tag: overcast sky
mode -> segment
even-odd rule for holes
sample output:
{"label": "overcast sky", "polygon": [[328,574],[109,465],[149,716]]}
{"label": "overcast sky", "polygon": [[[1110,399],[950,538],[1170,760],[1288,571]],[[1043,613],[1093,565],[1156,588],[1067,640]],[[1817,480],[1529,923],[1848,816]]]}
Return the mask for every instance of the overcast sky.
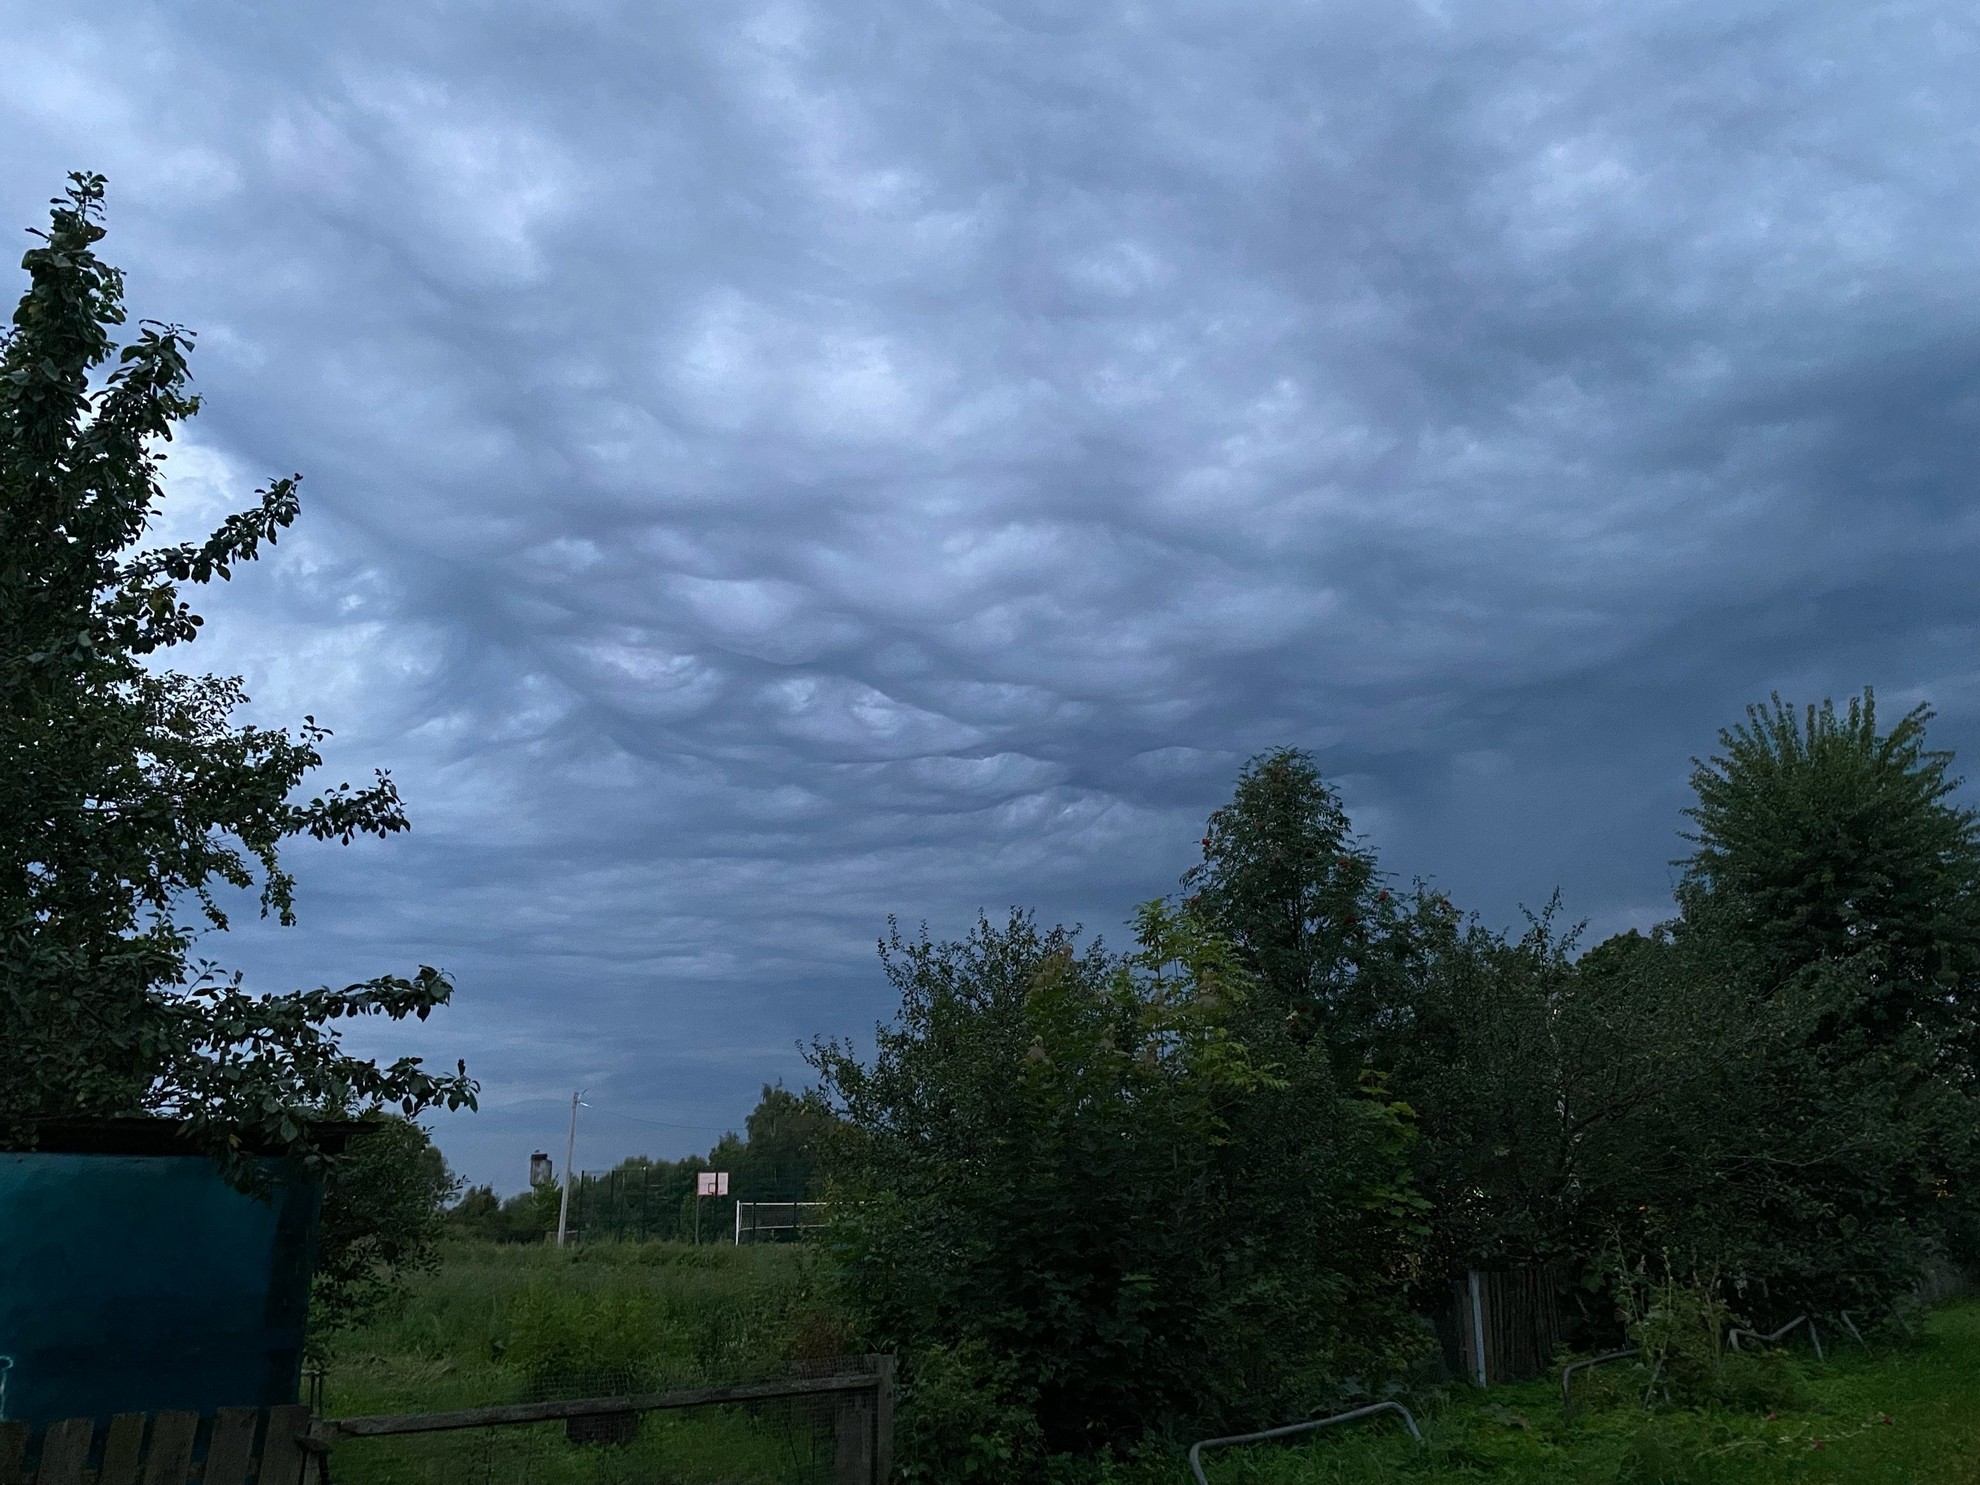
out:
{"label": "overcast sky", "polygon": [[417,1032],[361,1033],[365,1050],[468,1057],[485,1110],[438,1124],[442,1147],[469,1178],[518,1189],[532,1147],[561,1152],[569,1090],[589,1088],[579,1164],[704,1148],[774,1078],[801,1083],[800,1038],[869,1030],[891,1007],[872,949],[889,913],[947,935],[1016,903],[1117,936],[1134,902],[1171,890],[1246,755],[1282,743],[1312,749],[1391,873],[1429,876],[1498,925],[1559,889],[1596,935],[1666,916],[1689,762],[1750,699],[1877,691],[1888,709],[1931,700],[1942,744],[1980,745],[1975,475],[1980,417],[1980,21],[1969,4],[1776,3],[1140,3],[244,3],[0,3],[0,220],[30,226],[71,168],[110,176],[109,257],[127,269],[133,311],[194,326],[204,412],[175,452],[166,535],[192,534],[279,473],[304,472],[305,516],[291,539],[205,604],[210,628],[182,662],[247,676],[258,720],[331,724],[334,773],[394,772],[416,828],[391,842],[295,851],[303,924],[208,946],[268,989],[440,964],[458,977],[457,1004]]}

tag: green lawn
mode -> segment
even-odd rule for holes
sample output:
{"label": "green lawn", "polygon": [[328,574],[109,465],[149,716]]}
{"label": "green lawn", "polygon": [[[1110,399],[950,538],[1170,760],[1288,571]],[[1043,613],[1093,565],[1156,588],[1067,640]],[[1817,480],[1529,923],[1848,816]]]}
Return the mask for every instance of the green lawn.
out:
{"label": "green lawn", "polygon": [[[1374,1485],[1379,1482],[1493,1481],[1511,1485],[1745,1485],[1829,1481],[1854,1485],[1980,1485],[1980,1303],[1968,1301],[1939,1308],[1916,1343],[1864,1350],[1844,1341],[1826,1363],[1800,1362],[1807,1405],[1778,1413],[1678,1410],[1649,1414],[1623,1397],[1616,1383],[1598,1383],[1571,1425],[1562,1418],[1556,1378],[1462,1395],[1420,1418],[1426,1444],[1414,1445],[1395,1420],[1346,1425],[1340,1433],[1293,1447],[1267,1445],[1213,1453],[1205,1459],[1212,1485]],[[1137,1485],[1170,1477],[1152,1467],[1133,1476]]]}

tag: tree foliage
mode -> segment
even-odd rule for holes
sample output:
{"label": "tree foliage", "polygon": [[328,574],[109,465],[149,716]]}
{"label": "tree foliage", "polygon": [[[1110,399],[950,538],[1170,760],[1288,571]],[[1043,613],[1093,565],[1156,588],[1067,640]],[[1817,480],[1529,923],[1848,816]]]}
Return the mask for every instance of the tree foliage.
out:
{"label": "tree foliage", "polygon": [[1374,855],[1355,837],[1342,801],[1305,752],[1288,748],[1260,755],[1244,765],[1231,801],[1210,814],[1201,843],[1202,860],[1182,878],[1191,907],[1233,943],[1258,982],[1260,995],[1297,1035],[1332,1039],[1350,1065],[1356,1064],[1374,1013],[1379,950],[1391,911],[1389,890],[1381,884]]}
{"label": "tree foliage", "polygon": [[[816,1045],[813,1059],[838,1117],[833,1214],[849,1299],[872,1344],[901,1348],[915,1377],[941,1396],[971,1394],[1009,1427],[981,1453],[982,1471],[1010,1470],[1025,1451],[1085,1452],[1173,1428],[1278,1417],[1336,1397],[1342,1376],[1396,1365],[1419,1339],[1398,1304],[1421,1214],[1406,1177],[1407,1114],[1378,1093],[1343,1093],[1317,1044],[1289,1033],[1229,944],[1195,916],[1152,904],[1141,912],[1137,950],[1122,957],[1019,913],[952,943],[890,935],[882,959],[902,1002],[869,1065],[841,1044]],[[946,1423],[923,1406],[916,1424],[943,1438]]]}
{"label": "tree foliage", "polygon": [[1629,932],[1581,954],[1552,904],[1516,936],[1490,930],[1426,886],[1391,900],[1371,856],[1339,849],[1354,838],[1338,799],[1305,755],[1283,750],[1250,763],[1205,839],[1205,862],[1184,879],[1267,985],[1323,1018],[1329,1038],[1381,1073],[1415,1112],[1414,1179],[1430,1205],[1429,1280],[1470,1267],[1587,1261],[1602,1250],[1721,1276],[1752,1309],[1873,1308],[1906,1289],[1932,1251],[1972,1251],[1980,1130],[1972,1068],[1972,928],[1980,897],[1974,814],[1951,803],[1950,757],[1926,747],[1922,708],[1880,734],[1869,694],[1847,708],[1756,708],[1695,771],[1694,854],[1683,863],[1678,918],[1647,935]]}
{"label": "tree foliage", "polygon": [[[673,1160],[643,1156],[630,1157],[606,1172],[573,1173],[569,1224],[582,1240],[684,1241],[695,1233],[697,1203],[704,1237],[726,1241],[735,1219],[735,1201],[800,1201],[819,1195],[823,1152],[832,1117],[819,1096],[765,1084],[741,1134],[726,1132],[707,1153]],[[554,1180],[535,1190],[500,1199],[492,1187],[472,1187],[447,1216],[460,1235],[496,1242],[534,1242],[555,1231],[562,1185]],[[696,1175],[713,1169],[730,1173],[730,1196],[696,1201]]]}
{"label": "tree foliage", "polygon": [[443,1211],[461,1187],[426,1130],[410,1119],[385,1114],[365,1122],[325,1179],[310,1311],[310,1342],[318,1349],[333,1332],[366,1324],[392,1309],[403,1297],[408,1277],[436,1267],[439,1243],[446,1230]]}
{"label": "tree foliage", "polygon": [[1917,706],[1886,733],[1878,732],[1874,694],[1867,690],[1840,714],[1829,700],[1799,713],[1776,696],[1720,735],[1721,754],[1694,766],[1693,853],[1685,860],[1680,895],[1683,928],[1694,938],[1709,937],[1718,956],[1738,954],[1754,995],[1770,994],[1811,965],[1849,963],[1861,966],[1871,990],[1859,1012],[1890,1029],[1915,1023],[1971,1054],[1980,961],[1980,812],[1953,804],[1952,754],[1925,746],[1930,707]]}
{"label": "tree foliage", "polygon": [[252,893],[261,913],[292,922],[294,883],[279,859],[282,843],[299,837],[345,841],[407,828],[390,779],[305,793],[327,731],[310,718],[295,732],[234,722],[244,698],[240,680],[174,671],[161,658],[200,633],[183,587],[227,579],[296,519],[296,479],[275,480],[203,542],[145,550],[139,546],[159,504],[165,444],[200,404],[188,388],[189,331],[147,320],[121,347],[111,333],[125,322],[123,276],[95,253],[102,236],[103,178],[77,174],[23,263],[30,282],[0,343],[0,1037],[11,1062],[0,1092],[0,1140],[31,1141],[39,1119],[168,1112],[222,1153],[250,1143],[315,1156],[307,1116],[373,1107],[470,1104],[474,1090],[463,1069],[437,1076],[409,1057],[383,1068],[342,1052],[333,1023],[352,1016],[423,1017],[449,997],[450,983],[433,968],[298,994],[257,995],[192,957],[200,935],[227,929],[231,893]]}

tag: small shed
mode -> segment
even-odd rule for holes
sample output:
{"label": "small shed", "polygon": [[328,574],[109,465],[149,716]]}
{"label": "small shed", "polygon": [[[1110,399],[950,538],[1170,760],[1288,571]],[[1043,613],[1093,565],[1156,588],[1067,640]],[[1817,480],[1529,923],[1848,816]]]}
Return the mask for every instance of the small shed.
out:
{"label": "small shed", "polygon": [[263,1195],[246,1194],[227,1182],[217,1161],[188,1147],[172,1121],[135,1118],[43,1125],[33,1150],[0,1150],[0,1361],[0,1418],[38,1424],[58,1419],[182,1411],[210,1417],[220,1407],[267,1407],[296,1402],[321,1191],[286,1161],[262,1156]]}

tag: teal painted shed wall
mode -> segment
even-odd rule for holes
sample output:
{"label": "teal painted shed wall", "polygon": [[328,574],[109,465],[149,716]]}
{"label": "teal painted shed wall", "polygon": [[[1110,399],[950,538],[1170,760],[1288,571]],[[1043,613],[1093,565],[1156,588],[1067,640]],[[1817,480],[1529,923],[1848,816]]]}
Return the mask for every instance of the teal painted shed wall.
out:
{"label": "teal painted shed wall", "polygon": [[13,1359],[3,1375],[0,1417],[38,1422],[130,1411],[190,1410],[209,1415],[218,1406],[265,1406],[296,1401],[320,1192],[314,1183],[285,1177],[285,1167],[266,1162],[271,1187],[266,1200],[242,1193],[225,1182],[215,1161],[201,1156],[29,1153],[0,1153],[0,1356]]}

